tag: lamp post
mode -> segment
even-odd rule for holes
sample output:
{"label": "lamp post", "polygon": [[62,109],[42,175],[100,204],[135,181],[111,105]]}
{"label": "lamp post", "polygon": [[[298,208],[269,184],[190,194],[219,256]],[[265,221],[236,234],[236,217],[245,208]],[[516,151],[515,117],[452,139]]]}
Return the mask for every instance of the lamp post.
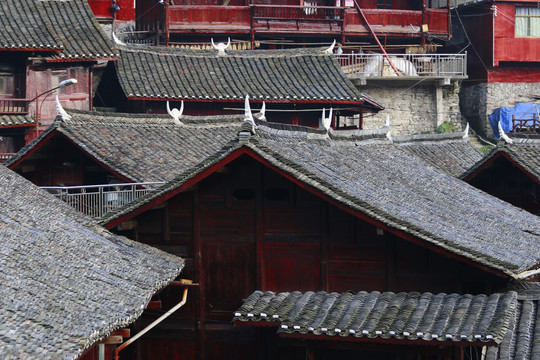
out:
{"label": "lamp post", "polygon": [[[31,102],[36,100],[36,138],[38,135],[38,131],[39,122],[40,118],[41,108],[44,102],[48,95],[54,91],[60,88],[72,85],[77,83],[77,79],[72,78],[61,81],[56,87],[55,87],[45,91],[37,95],[33,98],[29,100],[28,100],[27,104],[30,104]],[[43,95],[47,95],[40,101],[42,102],[37,101],[37,99]]]}

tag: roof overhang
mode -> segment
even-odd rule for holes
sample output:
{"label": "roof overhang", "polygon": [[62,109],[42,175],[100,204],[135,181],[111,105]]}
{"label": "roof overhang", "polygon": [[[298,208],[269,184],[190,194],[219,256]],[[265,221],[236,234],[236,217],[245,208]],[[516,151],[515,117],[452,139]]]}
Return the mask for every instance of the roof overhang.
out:
{"label": "roof overhang", "polygon": [[233,321],[236,326],[275,327],[279,335],[283,337],[317,340],[357,342],[373,342],[387,344],[474,346],[498,346],[503,340],[518,310],[518,295],[514,291],[486,296],[479,295],[438,294],[411,292],[394,293],[390,292],[329,293],[322,291],[301,293],[296,291],[279,293],[256,291],[243,301],[242,306],[235,312]]}
{"label": "roof overhang", "polygon": [[373,217],[367,213],[352,207],[347,202],[341,202],[312,185],[305,182],[296,174],[280,166],[276,161],[272,161],[269,156],[265,156],[261,151],[256,151],[254,146],[247,143],[234,146],[226,152],[221,152],[216,155],[219,159],[207,159],[199,164],[206,164],[197,169],[193,169],[180,176],[181,181],[173,181],[165,185],[153,194],[149,194],[139,199],[139,203],[129,205],[125,208],[120,209],[101,221],[101,225],[110,229],[136,216],[161,204],[180,193],[185,191],[242,155],[247,155],[283,176],[292,182],[327,202],[362,220],[374,225],[399,237],[433,251],[494,274],[506,278],[516,278],[517,274],[512,275],[502,269],[495,266],[486,264],[452,251],[426,239],[416,236],[414,230],[407,228],[403,230],[396,225],[395,227]]}
{"label": "roof overhang", "polygon": [[497,160],[502,158],[507,160],[513,165],[520,170],[532,180],[538,184],[540,184],[540,179],[535,176],[518,162],[509,154],[505,151],[499,150],[491,156],[483,159],[480,163],[476,165],[472,171],[467,171],[461,179],[466,182],[470,182],[474,178]]}
{"label": "roof overhang", "polygon": [[46,145],[48,142],[57,137],[65,138],[68,141],[76,148],[96,162],[106,170],[110,172],[115,176],[127,182],[136,182],[136,180],[130,178],[126,175],[112,168],[108,165],[100,158],[89,152],[71,139],[71,138],[56,127],[52,126],[45,132],[41,134],[26,147],[21,150],[21,153],[14,162],[9,162],[6,166],[13,170],[19,165],[31,157],[31,155],[35,153]]}

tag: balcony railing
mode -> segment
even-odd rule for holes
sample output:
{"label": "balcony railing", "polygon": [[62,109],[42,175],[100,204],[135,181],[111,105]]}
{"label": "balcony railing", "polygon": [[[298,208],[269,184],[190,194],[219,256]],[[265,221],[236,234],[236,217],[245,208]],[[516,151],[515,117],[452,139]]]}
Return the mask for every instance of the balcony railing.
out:
{"label": "balcony railing", "polygon": [[161,185],[165,183],[161,182],[147,182],[145,183],[132,183],[114,184],[81,186],[61,186],[41,187],[70,205],[79,211],[94,218],[99,219],[110,212],[127,204],[156,189],[155,185]]}
{"label": "balcony railing", "polygon": [[[390,54],[390,60],[402,78],[421,77],[443,78],[462,79],[467,77],[466,60],[466,54]],[[346,75],[350,78],[372,78],[393,77],[398,76],[389,63],[383,54],[341,54],[336,57]]]}
{"label": "balcony railing", "polygon": [[0,99],[0,114],[27,114],[27,107],[28,99],[13,98],[7,99]]}
{"label": "balcony railing", "polygon": [[[137,20],[137,30],[141,31],[167,34],[167,38],[171,33],[196,33],[251,34],[252,39],[256,33],[283,33],[314,34],[321,33],[342,38],[350,36],[372,36],[355,8],[324,6],[312,6],[306,1],[303,6],[255,4],[246,6],[192,5],[170,5],[165,1],[165,6],[143,8],[139,9],[144,15]],[[432,35],[442,38],[448,37],[448,10],[429,8],[423,10],[397,9],[382,9],[364,8],[363,11],[366,18],[375,31],[392,36],[420,37]]]}

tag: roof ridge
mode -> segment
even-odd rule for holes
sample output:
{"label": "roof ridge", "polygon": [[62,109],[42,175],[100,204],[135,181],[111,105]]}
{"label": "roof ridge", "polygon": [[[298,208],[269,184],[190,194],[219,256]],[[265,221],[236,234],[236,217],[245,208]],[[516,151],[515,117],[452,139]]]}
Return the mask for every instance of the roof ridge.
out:
{"label": "roof ridge", "polygon": [[391,137],[394,143],[402,145],[406,145],[412,143],[429,142],[433,142],[440,143],[444,141],[449,142],[453,142],[457,141],[462,142],[469,142],[464,136],[464,132],[456,132],[454,133],[439,133],[421,134],[401,135]]}
{"label": "roof ridge", "polygon": [[375,129],[336,130],[332,129],[327,130],[320,128],[315,128],[299,125],[275,123],[260,120],[256,121],[258,129],[263,131],[267,136],[274,137],[296,139],[302,138],[307,141],[328,141],[337,144],[357,144],[356,141],[366,141],[370,140],[377,141],[389,142],[388,135],[390,128],[386,127]]}
{"label": "roof ridge", "polygon": [[[197,57],[219,57],[216,50],[212,48],[204,49],[196,49],[176,47],[162,47],[140,44],[116,44],[116,48],[121,51],[136,52],[141,52],[150,54],[174,56]],[[227,50],[225,58],[228,57],[289,57],[312,56],[328,56],[323,52],[328,48],[324,47],[314,47],[312,48],[301,48],[270,50],[264,49],[256,50]]]}

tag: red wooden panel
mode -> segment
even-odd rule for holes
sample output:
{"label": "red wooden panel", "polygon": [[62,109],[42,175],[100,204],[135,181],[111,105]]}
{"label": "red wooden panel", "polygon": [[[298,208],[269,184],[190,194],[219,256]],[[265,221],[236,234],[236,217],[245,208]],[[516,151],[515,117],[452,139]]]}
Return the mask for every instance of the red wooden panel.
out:
{"label": "red wooden panel", "polygon": [[220,173],[215,173],[210,176],[200,183],[200,188],[199,193],[201,202],[212,201],[218,202],[225,200],[224,187],[225,183],[224,178],[224,174]]}
{"label": "red wooden panel", "polygon": [[254,233],[255,229],[255,225],[254,212],[249,209],[219,209],[213,210],[203,209],[201,216],[201,227],[205,233],[222,233],[226,232],[233,233]]}
{"label": "red wooden panel", "polygon": [[[148,360],[161,360],[165,359],[170,360],[192,360],[196,359],[195,355],[196,347],[194,339],[176,338],[159,338],[144,336],[139,340],[141,344],[137,346],[138,350],[138,354],[137,358]],[[135,344],[131,346],[136,346]]]}
{"label": "red wooden panel", "polygon": [[235,327],[228,325],[219,330],[214,330],[206,331],[204,347],[201,351],[200,358],[207,360],[220,360],[224,359],[247,360],[260,358],[263,352],[257,345],[256,333],[258,329],[247,327]]}
{"label": "red wooden panel", "polygon": [[329,243],[329,259],[335,261],[339,260],[343,261],[348,260],[353,260],[359,261],[361,260],[375,262],[386,262],[386,247],[364,246],[353,244],[341,244]]}
{"label": "red wooden panel", "polygon": [[514,66],[510,67],[506,66],[492,69],[489,69],[488,74],[488,79],[487,79],[489,83],[504,82],[512,83],[516,82],[535,83],[540,82],[540,68],[533,66],[526,66],[529,64],[523,63],[518,67]]}
{"label": "red wooden panel", "polygon": [[[493,18],[495,30],[494,58],[496,66],[501,61],[537,62],[540,61],[540,38],[536,37],[515,37],[515,5],[526,6],[528,4],[511,4],[497,3],[497,16]],[[537,6],[537,3],[529,3],[528,6]],[[519,81],[528,81],[519,79]],[[510,51],[507,49],[513,49]]]}
{"label": "red wooden panel", "polygon": [[201,270],[204,277],[200,280],[204,282],[205,300],[205,310],[210,317],[228,321],[232,320],[232,312],[240,306],[243,299],[250,295],[255,289],[255,244],[253,240],[247,240],[227,239],[202,236],[202,259]]}
{"label": "red wooden panel", "polygon": [[263,286],[265,290],[280,291],[303,291],[318,290],[321,288],[320,279],[321,266],[320,265],[320,244],[315,242],[266,242],[264,246],[264,259],[265,257]]}
{"label": "red wooden panel", "polygon": [[384,275],[370,275],[372,276],[357,274],[350,274],[330,273],[328,277],[329,281],[328,288],[328,292],[340,292],[351,291],[355,292],[364,291],[380,291],[386,289],[386,279]]}
{"label": "red wooden panel", "polygon": [[112,14],[110,10],[111,4],[112,4],[112,0],[88,0],[88,2],[92,11],[96,17],[101,18],[112,18]]}
{"label": "red wooden panel", "polygon": [[282,208],[280,209],[268,209],[265,211],[264,222],[264,227],[265,233],[276,233],[299,234],[309,234],[318,235],[320,231],[319,209],[300,209]]}

